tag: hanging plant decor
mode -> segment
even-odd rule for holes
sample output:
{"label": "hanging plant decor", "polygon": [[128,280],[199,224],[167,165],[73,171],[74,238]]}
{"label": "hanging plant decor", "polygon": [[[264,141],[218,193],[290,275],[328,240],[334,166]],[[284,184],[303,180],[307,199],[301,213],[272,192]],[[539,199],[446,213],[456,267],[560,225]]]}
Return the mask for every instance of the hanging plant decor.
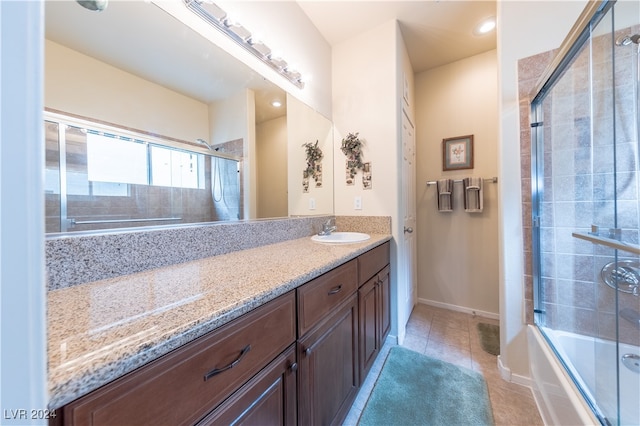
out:
{"label": "hanging plant decor", "polygon": [[[315,143],[306,143],[302,145],[305,149],[306,153],[306,161],[307,163],[306,168],[303,173],[303,179],[313,178],[316,183],[316,187],[322,187],[322,167],[321,162],[323,158],[323,154],[321,149],[318,146],[319,141],[317,139]],[[308,189],[308,184],[306,186]]]}
{"label": "hanging plant decor", "polygon": [[347,183],[349,185],[354,185],[354,178],[358,171],[364,169],[364,165],[362,157],[362,148],[363,142],[358,138],[359,132],[354,133],[349,133],[342,141],[341,150],[347,158],[346,161]]}

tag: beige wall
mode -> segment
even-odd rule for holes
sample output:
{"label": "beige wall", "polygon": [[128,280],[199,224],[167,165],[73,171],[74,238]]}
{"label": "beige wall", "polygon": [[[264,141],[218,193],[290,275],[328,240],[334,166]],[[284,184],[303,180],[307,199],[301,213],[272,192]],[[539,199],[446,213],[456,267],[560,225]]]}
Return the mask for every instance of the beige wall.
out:
{"label": "beige wall", "polygon": [[[208,129],[207,136],[199,136],[208,140],[211,145],[215,145],[238,139],[245,141],[247,138],[247,128],[249,124],[247,117],[248,111],[254,107],[252,102],[255,95],[253,91],[246,89],[242,89],[233,95],[225,99],[213,102],[209,106],[209,113],[208,117],[210,129]],[[245,154],[247,146],[243,147]]]}
{"label": "beige wall", "polygon": [[[397,22],[391,21],[334,46],[332,59],[333,65],[332,82],[334,137],[334,181],[335,215],[345,215],[390,216],[392,224],[391,268],[392,302],[392,334],[402,338],[408,313],[399,301],[404,299],[405,294],[398,294],[399,283],[404,277],[400,270],[398,241],[403,235],[400,215],[401,163],[401,137],[402,97],[403,77],[407,75],[410,91],[413,86],[413,73]],[[340,148],[342,139],[350,132],[358,132],[364,143],[364,160],[372,162],[372,189],[364,190],[362,186],[362,173],[357,174],[355,186],[348,186],[345,182],[345,157]],[[354,199],[358,195],[362,200],[362,210],[354,210]]]}
{"label": "beige wall", "polygon": [[282,166],[287,160],[287,116],[282,116],[256,125],[256,144],[257,172],[260,177],[257,181],[257,218],[283,217],[288,215],[287,184],[287,168]]}
{"label": "beige wall", "polygon": [[[306,215],[333,214],[334,210],[333,187],[333,127],[331,121],[297,99],[287,94],[287,138],[289,142],[287,151],[288,181],[288,213],[293,216]],[[318,188],[314,179],[310,177],[308,192],[303,193],[303,171],[306,167],[306,152],[303,144],[317,142],[323,153],[322,168],[322,185]],[[310,207],[311,200],[315,206],[315,210]]]}
{"label": "beige wall", "polygon": [[[395,21],[391,21],[378,27],[335,46],[333,50],[333,88],[334,154],[336,215],[392,215],[398,199],[397,182],[397,135],[398,125],[396,121],[396,68]],[[345,182],[345,157],[340,148],[342,139],[349,133],[357,132],[364,143],[363,152],[364,162],[372,162],[372,190],[363,190],[361,171],[356,177],[356,185],[348,186]],[[354,199],[357,195],[362,198],[362,210],[354,210]]]}
{"label": "beige wall", "polygon": [[206,138],[209,133],[208,108],[206,104],[165,88],[53,42],[47,40],[45,46],[45,107],[104,121],[123,126],[184,140],[193,141],[197,138]]}
{"label": "beige wall", "polygon": [[[437,211],[437,193],[435,185],[427,186],[426,182],[444,178],[459,179],[469,176],[487,178],[497,176],[498,117],[497,112],[497,52],[494,50],[418,74],[415,79],[417,155],[417,215],[418,249],[418,297],[421,302],[498,318],[498,217],[497,184],[484,182],[484,208],[482,213],[465,213],[463,207],[462,184],[454,183],[454,212],[442,213]],[[474,169],[442,171],[442,139],[464,135],[474,135]]]}

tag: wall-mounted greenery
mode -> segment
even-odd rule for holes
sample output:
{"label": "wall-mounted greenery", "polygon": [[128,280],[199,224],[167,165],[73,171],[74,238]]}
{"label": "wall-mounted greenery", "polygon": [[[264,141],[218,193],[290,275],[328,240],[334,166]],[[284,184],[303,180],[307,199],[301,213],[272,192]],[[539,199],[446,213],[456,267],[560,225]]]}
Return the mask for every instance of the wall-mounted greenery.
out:
{"label": "wall-mounted greenery", "polygon": [[317,139],[315,143],[306,143],[302,145],[305,148],[307,165],[303,173],[303,177],[307,179],[312,177],[317,183],[321,181],[321,175],[322,171],[321,162],[323,158],[323,154],[322,150],[318,146],[319,141]]}
{"label": "wall-mounted greenery", "polygon": [[349,133],[342,141],[341,149],[347,158],[347,169],[352,180],[359,170],[363,170],[364,166],[362,148],[363,143],[361,139],[359,139],[359,132],[354,133]]}

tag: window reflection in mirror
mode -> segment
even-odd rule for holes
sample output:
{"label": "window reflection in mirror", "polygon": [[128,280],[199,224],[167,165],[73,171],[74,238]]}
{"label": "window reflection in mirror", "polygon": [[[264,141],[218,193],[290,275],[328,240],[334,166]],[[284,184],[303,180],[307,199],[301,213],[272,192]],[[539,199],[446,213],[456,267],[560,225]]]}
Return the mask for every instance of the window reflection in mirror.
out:
{"label": "window reflection in mirror", "polygon": [[240,176],[240,159],[203,153],[186,144],[182,147],[163,145],[161,139],[102,125],[85,125],[57,115],[49,115],[45,123],[46,147],[45,199],[46,203],[46,232],[70,232],[170,224],[181,224],[227,220],[242,219],[242,196]]}

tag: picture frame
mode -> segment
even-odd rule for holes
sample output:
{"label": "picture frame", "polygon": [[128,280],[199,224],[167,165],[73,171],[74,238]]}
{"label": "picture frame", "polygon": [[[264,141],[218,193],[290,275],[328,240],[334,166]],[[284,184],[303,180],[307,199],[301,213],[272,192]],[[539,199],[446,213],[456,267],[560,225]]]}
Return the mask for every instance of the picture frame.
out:
{"label": "picture frame", "polygon": [[470,169],[474,168],[473,161],[474,156],[473,143],[473,135],[464,135],[466,136],[461,136],[443,139],[442,147],[443,151],[443,171],[453,170]]}

